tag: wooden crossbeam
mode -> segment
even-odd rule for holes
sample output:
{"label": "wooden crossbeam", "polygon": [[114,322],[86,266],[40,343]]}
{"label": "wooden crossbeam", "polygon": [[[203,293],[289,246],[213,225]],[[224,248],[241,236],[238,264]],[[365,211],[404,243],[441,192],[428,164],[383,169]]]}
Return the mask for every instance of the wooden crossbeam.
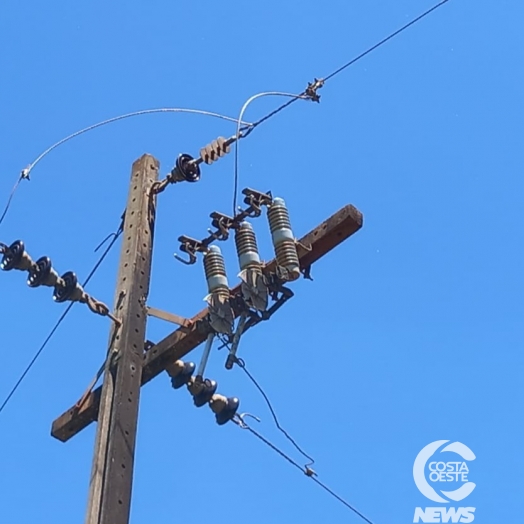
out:
{"label": "wooden crossbeam", "polygon": [[[299,256],[301,268],[305,270],[360,229],[363,223],[363,216],[353,205],[347,205],[299,240]],[[181,327],[156,344],[145,353],[141,381],[142,385],[148,382],[165,370],[168,365],[188,354],[204,342],[207,336],[207,331],[201,329],[198,321],[205,319],[209,310],[205,308],[192,318],[190,327]],[[97,388],[87,397],[80,408],[76,406],[69,409],[53,422],[51,432],[52,436],[63,442],[68,440],[97,419],[100,400],[101,388]],[[277,261],[273,260],[267,264],[266,268],[270,270],[276,266]],[[239,290],[238,285],[232,290],[233,294]]]}

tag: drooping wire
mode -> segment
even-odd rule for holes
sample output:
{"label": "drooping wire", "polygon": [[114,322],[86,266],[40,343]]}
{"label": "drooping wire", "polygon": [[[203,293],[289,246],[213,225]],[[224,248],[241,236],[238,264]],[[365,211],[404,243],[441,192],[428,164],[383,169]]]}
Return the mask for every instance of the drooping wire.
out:
{"label": "drooping wire", "polygon": [[375,524],[371,520],[323,483],[316,478],[316,474],[311,469],[302,467],[295,461],[285,453],[246,423],[244,416],[239,416],[238,418],[233,420],[241,429],[246,429],[288,462],[303,473],[305,473],[307,477],[311,479],[337,500],[342,503],[345,507],[353,512],[363,520],[369,524]]}
{"label": "drooping wire", "polygon": [[0,225],[1,225],[5,217],[6,216],[11,204],[11,202],[18,187],[23,177],[19,177],[17,181],[13,187],[8,198],[5,208],[0,218]]}
{"label": "drooping wire", "polygon": [[[271,92],[264,92],[254,95],[247,100],[242,107],[237,120],[237,126],[236,135],[237,139],[234,144],[235,151],[234,156],[234,179],[233,202],[233,217],[236,217],[237,213],[238,183],[239,178],[238,173],[239,149],[239,139],[247,136],[249,132],[242,134],[247,129],[252,129],[255,125],[250,123],[247,127],[243,125],[242,120],[245,112],[251,103],[259,98],[267,96],[273,96],[290,97],[292,101],[302,98],[305,98],[304,94],[296,94],[273,91]],[[285,106],[290,105],[290,101]]]}
{"label": "drooping wire", "polygon": [[[53,336],[72,308],[75,303],[71,301],[55,324],[49,334],[35,354],[3,402],[0,407],[0,413],[2,412],[25,378],[42,353]],[[113,238],[104,251],[83,283],[81,287],[85,287],[90,281],[107,256],[120,235],[122,234],[123,229],[122,224],[119,229],[113,234]]]}
{"label": "drooping wire", "polygon": [[243,359],[237,358],[236,362],[259,391],[263,397],[271,413],[276,426],[292,444],[303,456],[309,460],[309,463],[305,466],[310,466],[314,464],[315,460],[311,456],[306,453],[280,424],[278,418],[270,400],[268,396],[253,375],[248,370]]}
{"label": "drooping wire", "polygon": [[[5,209],[0,219],[0,224],[2,223],[9,209],[12,200],[19,186],[20,182],[24,179],[30,179],[30,175],[35,166],[45,157],[50,153],[65,143],[83,134],[103,126],[122,120],[129,118],[148,114],[161,113],[182,113],[199,114],[212,117],[217,118],[236,123],[239,122],[237,118],[230,117],[217,113],[203,110],[179,108],[156,108],[137,111],[110,118],[94,124],[77,131],[65,137],[52,145],[45,150],[31,163],[22,171],[10,195]],[[240,122],[243,126],[249,128],[251,124],[248,122]]]}

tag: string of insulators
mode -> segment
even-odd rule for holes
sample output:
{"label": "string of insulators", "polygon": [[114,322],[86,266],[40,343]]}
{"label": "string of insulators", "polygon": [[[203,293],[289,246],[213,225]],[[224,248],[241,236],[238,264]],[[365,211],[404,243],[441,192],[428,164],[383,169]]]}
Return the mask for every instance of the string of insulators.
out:
{"label": "string of insulators", "polygon": [[85,303],[92,312],[104,316],[108,316],[118,324],[119,320],[111,315],[107,306],[87,294],[79,283],[76,274],[70,271],[61,276],[53,269],[51,260],[45,256],[41,257],[35,263],[26,251],[24,243],[19,239],[9,246],[3,249],[3,256],[0,264],[0,268],[4,271],[18,270],[28,272],[27,283],[29,287],[36,288],[42,286],[50,287],[54,288],[53,299],[55,302],[60,303],[68,301]]}
{"label": "string of insulators", "polygon": [[276,257],[278,265],[285,270],[285,279],[289,281],[294,281],[300,277],[300,265],[296,245],[296,241],[291,228],[289,213],[284,200],[280,198],[274,198],[268,209],[268,218]]}
{"label": "string of insulators", "polygon": [[198,377],[194,377],[195,365],[193,362],[185,362],[178,360],[167,366],[166,369],[171,378],[171,382],[174,389],[178,389],[187,384],[188,390],[193,397],[193,401],[196,407],[201,407],[208,403],[215,414],[216,421],[219,425],[223,425],[234,417],[239,407],[240,402],[238,398],[234,397],[228,397],[216,393],[218,385],[216,381],[208,379],[203,380]]}

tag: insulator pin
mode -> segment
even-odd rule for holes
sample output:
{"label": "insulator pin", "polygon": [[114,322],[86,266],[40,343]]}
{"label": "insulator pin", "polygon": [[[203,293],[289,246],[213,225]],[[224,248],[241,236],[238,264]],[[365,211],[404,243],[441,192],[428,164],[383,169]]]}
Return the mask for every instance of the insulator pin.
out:
{"label": "insulator pin", "polygon": [[287,270],[287,280],[297,280],[300,276],[300,265],[296,246],[296,242],[291,227],[288,211],[284,200],[280,198],[275,198],[268,210],[268,218],[276,257],[278,265]]}
{"label": "insulator pin", "polygon": [[204,256],[204,266],[208,287],[208,293],[227,292],[229,295],[229,287],[225,267],[225,261],[220,249],[218,246],[210,246],[209,251]]}
{"label": "insulator pin", "polygon": [[242,270],[250,268],[260,268],[261,264],[256,238],[252,225],[248,222],[244,220],[239,226],[235,233],[235,241],[240,268]]}

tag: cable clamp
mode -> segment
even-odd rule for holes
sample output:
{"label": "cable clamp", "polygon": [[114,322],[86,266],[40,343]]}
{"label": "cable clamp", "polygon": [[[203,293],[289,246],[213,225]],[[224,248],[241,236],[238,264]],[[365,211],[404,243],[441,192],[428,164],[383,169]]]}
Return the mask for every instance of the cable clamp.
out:
{"label": "cable clamp", "polygon": [[308,86],[305,91],[304,94],[307,98],[314,102],[320,103],[321,96],[317,93],[318,89],[322,88],[324,84],[324,80],[315,78],[314,82],[308,82]]}
{"label": "cable clamp", "polygon": [[249,429],[249,425],[245,422],[244,418],[247,417],[253,418],[255,420],[260,423],[260,419],[257,417],[249,413],[241,413],[243,414],[238,414],[231,420],[236,424],[242,429]]}
{"label": "cable clamp", "polygon": [[306,476],[311,477],[317,476],[317,474],[313,469],[306,465],[305,468],[304,472]]}

